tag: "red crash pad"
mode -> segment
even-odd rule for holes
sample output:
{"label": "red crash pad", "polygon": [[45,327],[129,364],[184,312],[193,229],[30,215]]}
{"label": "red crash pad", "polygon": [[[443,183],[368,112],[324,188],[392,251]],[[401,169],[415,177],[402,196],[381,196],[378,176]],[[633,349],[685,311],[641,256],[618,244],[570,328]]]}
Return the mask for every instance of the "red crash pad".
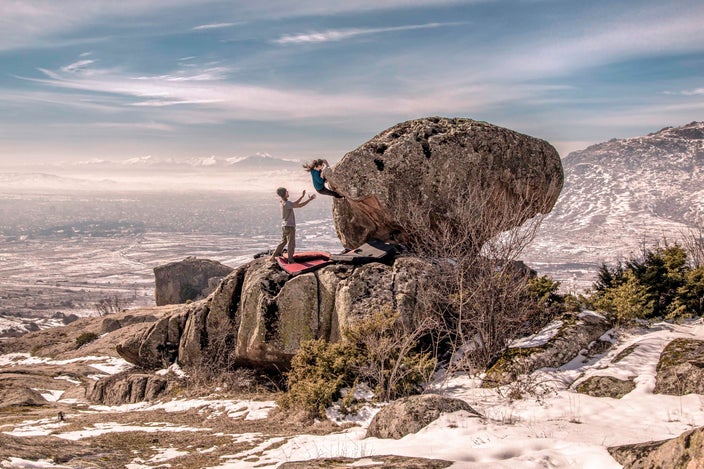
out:
{"label": "red crash pad", "polygon": [[312,251],[308,252],[294,253],[294,263],[287,263],[287,257],[281,256],[277,257],[277,261],[280,267],[290,274],[295,275],[315,270],[331,263],[330,257],[330,253],[326,252],[315,252]]}

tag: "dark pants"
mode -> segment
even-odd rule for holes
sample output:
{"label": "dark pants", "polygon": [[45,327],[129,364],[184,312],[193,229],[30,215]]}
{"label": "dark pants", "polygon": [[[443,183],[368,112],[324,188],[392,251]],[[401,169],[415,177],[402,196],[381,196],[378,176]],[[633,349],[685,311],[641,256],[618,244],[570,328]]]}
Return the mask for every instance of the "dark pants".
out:
{"label": "dark pants", "polygon": [[282,239],[275,249],[273,256],[275,258],[281,255],[283,251],[284,246],[287,246],[287,254],[289,262],[293,262],[293,258],[295,249],[295,226],[283,226],[282,229]]}
{"label": "dark pants", "polygon": [[324,187],[325,188],[320,189],[316,189],[317,192],[323,195],[327,195],[332,196],[336,198],[342,198],[343,196],[334,191],[331,190]]}

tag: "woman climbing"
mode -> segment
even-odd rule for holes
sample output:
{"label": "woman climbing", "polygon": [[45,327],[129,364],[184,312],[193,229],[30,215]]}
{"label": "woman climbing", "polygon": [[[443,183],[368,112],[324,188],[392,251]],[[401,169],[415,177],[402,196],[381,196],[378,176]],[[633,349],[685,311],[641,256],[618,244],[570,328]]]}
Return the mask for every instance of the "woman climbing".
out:
{"label": "woman climbing", "polygon": [[330,167],[326,159],[317,159],[303,165],[304,168],[311,173],[313,185],[317,192],[323,195],[328,195],[337,198],[342,198],[343,196],[325,187],[325,178],[323,174],[324,169],[329,169]]}

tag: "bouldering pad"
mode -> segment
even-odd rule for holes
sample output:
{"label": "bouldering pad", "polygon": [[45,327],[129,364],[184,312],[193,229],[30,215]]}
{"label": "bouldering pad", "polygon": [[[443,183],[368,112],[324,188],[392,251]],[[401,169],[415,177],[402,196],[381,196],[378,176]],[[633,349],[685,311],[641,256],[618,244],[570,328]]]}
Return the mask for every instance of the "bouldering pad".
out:
{"label": "bouldering pad", "polygon": [[355,249],[346,250],[338,254],[334,254],[330,256],[333,261],[357,264],[362,264],[372,262],[383,262],[391,259],[402,250],[402,246],[395,244],[390,244],[376,239],[372,239]]}
{"label": "bouldering pad", "polygon": [[287,263],[287,257],[281,256],[277,257],[277,262],[280,267],[288,273],[292,275],[297,275],[315,270],[331,263],[330,254],[327,252],[318,252],[311,251],[307,252],[294,253],[294,263]]}

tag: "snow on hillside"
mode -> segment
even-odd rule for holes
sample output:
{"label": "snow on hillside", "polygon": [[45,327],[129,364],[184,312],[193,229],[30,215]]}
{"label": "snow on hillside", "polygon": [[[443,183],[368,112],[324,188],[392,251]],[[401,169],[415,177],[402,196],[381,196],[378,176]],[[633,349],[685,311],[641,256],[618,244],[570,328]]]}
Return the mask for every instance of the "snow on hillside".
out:
{"label": "snow on hillside", "polygon": [[[398,440],[365,438],[366,428],[379,407],[369,405],[358,415],[339,419],[356,425],[327,435],[269,435],[260,432],[219,436],[236,441],[257,443],[237,452],[219,457],[219,463],[209,466],[227,469],[252,468],[275,468],[279,463],[327,457],[361,458],[355,466],[367,465],[378,455],[399,455],[441,459],[456,462],[452,467],[473,468],[621,468],[606,450],[611,446],[673,438],[690,429],[704,425],[704,395],[673,396],[653,394],[657,361],[664,347],[676,337],[704,340],[704,323],[701,319],[686,324],[656,323],[647,328],[607,333],[615,342],[614,348],[591,359],[579,356],[558,369],[542,369],[532,374],[530,381],[544,387],[544,394],[538,399],[534,395],[512,402],[494,390],[478,388],[479,382],[466,376],[440,377],[431,391],[465,400],[484,417],[480,419],[463,411],[444,415],[420,431]],[[199,409],[234,419],[265,420],[276,404],[271,402],[212,398],[179,399],[114,406],[78,407],[66,414],[66,423],[52,419],[26,419],[0,427],[4,434],[27,439],[48,435],[67,440],[85,440],[99,434],[133,432],[191,432],[206,436],[211,417],[186,425],[170,422],[168,416],[189,409]],[[572,391],[576,383],[595,375],[628,379],[634,377],[636,388],[620,399],[592,397]],[[156,457],[145,459],[137,452],[128,468],[140,469],[162,464],[179,467],[179,458],[196,450],[192,445],[161,447],[155,437]],[[41,362],[54,365],[69,362],[18,354],[0,356],[0,370],[8,371],[16,365]],[[86,357],[80,359],[102,373],[115,373],[129,366],[114,357]],[[0,461],[0,467],[68,467],[47,461],[30,461],[11,457]],[[159,415],[159,422],[144,421],[127,425],[114,422],[115,414]],[[63,399],[60,391],[46,389],[40,391],[57,402],[72,405],[76,400]],[[84,413],[91,414],[90,424],[76,428]],[[615,359],[628,347],[636,349],[631,353]],[[104,414],[106,421],[95,421]],[[337,416],[334,408],[328,414]]]}
{"label": "snow on hillside", "polygon": [[664,129],[645,136],[604,142],[570,154],[563,161],[565,182],[561,195],[552,211],[546,218],[533,246],[525,254],[530,265],[578,289],[589,286],[599,265],[603,262],[611,263],[639,252],[644,243],[649,247],[665,238],[671,241],[678,239],[694,225],[704,220],[704,122],[693,122],[681,127]]}

